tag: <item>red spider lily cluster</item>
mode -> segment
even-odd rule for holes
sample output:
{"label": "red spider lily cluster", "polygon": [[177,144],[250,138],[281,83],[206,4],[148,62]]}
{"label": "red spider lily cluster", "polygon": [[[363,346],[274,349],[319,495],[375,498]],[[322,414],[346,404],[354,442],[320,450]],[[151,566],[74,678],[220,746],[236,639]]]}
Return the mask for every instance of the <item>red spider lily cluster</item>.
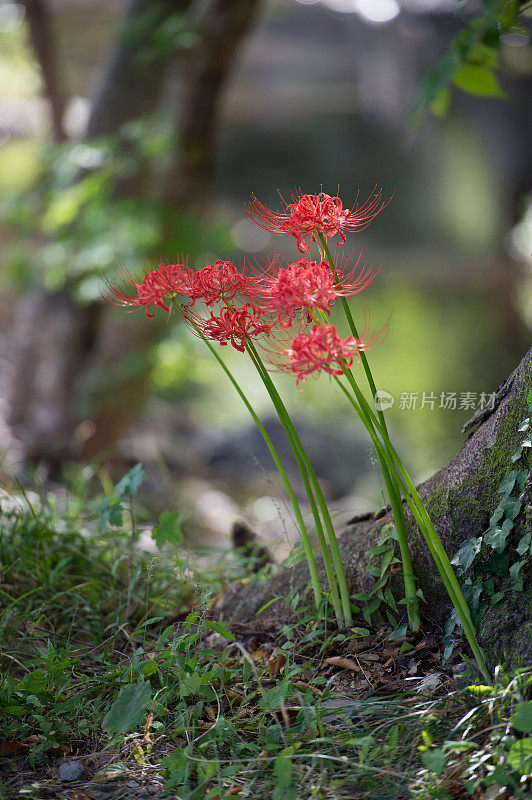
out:
{"label": "red spider lily cluster", "polygon": [[295,237],[300,252],[307,252],[309,248],[308,238],[313,242],[317,242],[317,234],[321,233],[328,238],[339,235],[338,245],[343,245],[346,239],[346,233],[354,233],[365,229],[387,204],[382,198],[381,191],[373,193],[361,206],[356,201],[351,209],[345,209],[340,198],[331,196],[322,192],[313,194],[290,194],[291,203],[279,196],[286,209],[281,212],[274,212],[254,197],[251,202],[244,205],[244,211],[250,220],[260,227],[275,235],[284,235],[289,234]]}
{"label": "red spider lily cluster", "polygon": [[[154,317],[152,306],[168,313],[173,306],[195,334],[223,345],[231,344],[238,351],[245,352],[247,344],[252,341],[262,347],[271,366],[296,375],[298,386],[309,374],[323,372],[337,376],[359,359],[360,352],[378,344],[383,332],[372,337],[365,326],[362,337],[341,339],[333,325],[318,323],[317,312],[329,314],[337,299],[359,293],[374,279],[380,269],[364,264],[360,268],[360,255],[351,268],[350,260],[342,261],[333,267],[323,258],[315,262],[305,255],[287,264],[276,256],[260,269],[241,271],[230,261],[220,260],[194,271],[185,263],[163,264],[139,277],[124,272],[121,282],[107,281],[107,298],[127,312],[144,308],[148,317]],[[294,235],[301,253],[310,249],[306,239],[316,241],[319,234],[329,237],[339,234],[339,244],[345,243],[346,231],[363,230],[384,206],[379,192],[360,206],[344,209],[340,198],[321,194],[292,196],[292,203],[285,203],[286,212],[275,214],[255,198],[246,208],[246,213],[257,224],[273,233]],[[295,327],[298,331],[292,341],[286,342],[287,329]],[[198,301],[203,303],[203,311],[193,308]]]}

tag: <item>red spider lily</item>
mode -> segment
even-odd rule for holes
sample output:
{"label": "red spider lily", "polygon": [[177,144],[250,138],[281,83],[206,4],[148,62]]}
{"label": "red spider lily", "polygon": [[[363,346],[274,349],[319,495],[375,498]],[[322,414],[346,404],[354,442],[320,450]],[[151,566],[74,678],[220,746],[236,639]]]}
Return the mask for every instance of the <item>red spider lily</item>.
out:
{"label": "red spider lily", "polygon": [[364,230],[388,203],[382,200],[382,194],[380,190],[375,192],[362,204],[358,205],[358,197],[351,209],[344,208],[340,198],[331,196],[323,192],[306,195],[290,193],[291,202],[287,202],[280,194],[281,199],[285,206],[285,212],[274,212],[253,196],[251,201],[244,205],[244,212],[253,223],[275,235],[291,234],[296,238],[298,249],[305,253],[309,248],[309,243],[305,240],[309,237],[312,242],[317,242],[317,234],[321,233],[328,237],[339,236],[338,245],[344,245],[346,233]]}
{"label": "red spider lily", "polygon": [[355,264],[345,276],[344,269],[350,265],[351,258],[335,267],[336,278],[327,260],[317,262],[303,257],[285,267],[279,266],[279,260],[276,255],[263,272],[251,278],[248,294],[256,302],[263,302],[265,311],[277,314],[281,327],[289,327],[293,324],[296,310],[307,309],[307,321],[311,321],[310,310],[318,309],[328,313],[339,296],[351,296],[360,292],[374,279],[380,268],[365,265],[359,270],[358,268],[362,254],[360,254]]}
{"label": "red spider lily", "polygon": [[194,332],[208,339],[217,340],[223,347],[229,343],[238,351],[245,352],[245,345],[246,339],[264,334],[269,335],[271,331],[271,325],[261,322],[262,310],[247,302],[242,308],[234,309],[225,305],[218,316],[210,312],[210,318],[205,320],[199,315],[189,310],[184,310],[183,315],[185,321]]}
{"label": "red spider lily", "polygon": [[300,332],[291,343],[287,344],[277,340],[282,346],[274,351],[269,351],[268,361],[281,371],[296,374],[298,389],[300,382],[306,381],[309,374],[324,371],[331,375],[341,375],[343,370],[351,367],[355,358],[360,362],[360,352],[377,347],[387,333],[389,322],[376,334],[368,336],[370,321],[369,311],[365,311],[365,319],[363,332],[359,338],[349,337],[342,339],[338,334],[335,326],[330,324],[315,324],[308,332]]}
{"label": "red spider lily", "polygon": [[[161,263],[157,268],[140,277],[123,270],[123,281],[120,283],[106,279],[107,292],[105,297],[113,304],[122,307],[123,311],[132,312],[144,307],[148,317],[153,318],[155,313],[150,313],[149,308],[152,304],[167,313],[170,309],[165,301],[168,296],[181,295],[187,296],[191,289],[194,272],[185,264],[167,264]],[[128,292],[127,286],[136,291],[136,295]]]}
{"label": "red spider lily", "polygon": [[188,295],[191,306],[199,299],[203,300],[208,307],[217,302],[232,300],[237,294],[246,290],[249,283],[249,278],[241,273],[231,262],[218,259],[212,264],[200,269],[194,274],[192,287]]}

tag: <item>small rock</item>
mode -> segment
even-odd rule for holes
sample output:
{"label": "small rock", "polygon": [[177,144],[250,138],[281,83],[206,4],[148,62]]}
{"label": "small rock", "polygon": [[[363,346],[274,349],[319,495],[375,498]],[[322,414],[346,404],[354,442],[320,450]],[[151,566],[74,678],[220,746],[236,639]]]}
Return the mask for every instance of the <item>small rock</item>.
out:
{"label": "small rock", "polygon": [[131,779],[127,781],[125,785],[130,788],[137,788],[141,785],[138,782],[133,779]]}
{"label": "small rock", "polygon": [[85,777],[85,770],[81,761],[70,761],[60,764],[58,774],[59,780],[67,782],[80,780]]}
{"label": "small rock", "polygon": [[91,800],[107,800],[113,792],[116,787],[103,786],[96,789],[91,788],[84,791]]}

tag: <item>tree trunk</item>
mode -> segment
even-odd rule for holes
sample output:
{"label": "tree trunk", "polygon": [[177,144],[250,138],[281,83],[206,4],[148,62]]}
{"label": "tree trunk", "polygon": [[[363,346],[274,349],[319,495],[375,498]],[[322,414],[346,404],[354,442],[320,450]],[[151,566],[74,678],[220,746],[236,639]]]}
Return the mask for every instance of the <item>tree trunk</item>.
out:
{"label": "tree trunk", "polygon": [[[87,138],[116,134],[127,121],[150,115],[158,108],[170,61],[176,61],[182,73],[181,92],[176,98],[178,126],[167,172],[160,176],[156,190],[156,199],[172,205],[172,212],[199,208],[207,196],[211,181],[214,133],[220,94],[236,49],[250,24],[259,0],[161,0],[131,0],[122,29],[112,50],[87,126]],[[40,338],[38,330],[56,331],[55,309],[58,299],[37,288],[24,303],[33,310],[31,314],[19,315],[21,322],[14,337],[15,364],[40,364],[39,374],[54,375],[48,391],[42,392],[32,369],[16,370],[10,398],[11,414],[10,420],[30,456],[45,458],[50,446],[59,454],[91,459],[104,449],[111,452],[126,424],[132,424],[139,414],[149,390],[149,367],[143,354],[157,335],[158,325],[142,326],[140,333],[125,322],[116,311],[102,310],[99,303],[80,310],[72,297],[63,292],[60,303],[64,313],[70,320],[68,333]],[[74,395],[80,376],[85,384],[88,371],[113,373],[112,364],[119,364],[126,359],[131,362],[136,358],[139,368],[128,373],[122,383],[118,379],[121,371],[114,370],[113,381],[102,381],[97,393],[93,393],[92,423],[84,428],[84,442],[73,436],[77,423],[74,411]],[[161,49],[159,33],[166,23],[188,11],[191,6],[188,22],[198,34],[198,43],[191,54],[178,43],[166,42]],[[148,176],[144,173],[132,178],[121,179],[115,188],[117,196],[144,195]],[[46,420],[46,426],[35,425],[32,419]],[[91,321],[90,336],[86,331],[86,319]]]}
{"label": "tree trunk", "polygon": [[[465,428],[473,431],[455,458],[434,476],[418,487],[448,555],[451,559],[465,540],[482,535],[488,527],[490,517],[501,499],[497,490],[504,477],[514,468],[531,468],[531,448],[524,448],[521,463],[513,464],[511,458],[525,435],[517,429],[528,413],[526,398],[532,385],[531,350],[508,379],[498,388],[494,410],[477,413]],[[497,591],[505,591],[504,599],[487,610],[479,625],[478,635],[491,663],[499,661],[522,666],[532,663],[532,643],[530,635],[530,612],[532,597],[529,566],[522,592],[514,591],[514,580],[506,574],[490,573],[488,563],[483,581],[493,577]],[[274,598],[285,598],[293,587],[303,592],[308,583],[307,563],[300,563],[293,568],[280,570],[272,579],[260,584],[254,583],[232,587],[217,604],[216,614],[231,621],[249,621],[267,603]],[[338,540],[351,594],[369,591],[374,581],[367,571],[367,551],[378,543],[382,528],[389,520],[386,516],[377,520],[369,515],[354,519]],[[422,536],[407,509],[406,516],[410,532],[410,548],[415,572],[427,602],[422,611],[426,619],[443,627],[453,608]],[[518,560],[514,547],[525,532],[532,532],[532,484],[529,476],[522,499],[523,507],[506,546],[512,553],[512,561]],[[288,617],[292,612],[278,599],[263,616]],[[402,590],[400,573],[393,578],[398,597]],[[318,568],[323,582],[325,578],[321,561]]]}
{"label": "tree trunk", "polygon": [[178,89],[178,99],[173,101],[178,116],[175,123],[169,167],[161,177],[162,183],[159,194],[163,202],[174,208],[200,210],[205,207],[211,196],[218,111],[222,94],[237,49],[252,23],[261,0],[196,0],[191,9],[191,23],[198,37],[198,42],[180,67],[182,71]]}
{"label": "tree trunk", "polygon": [[49,11],[45,0],[23,0],[29,25],[31,42],[40,67],[45,95],[49,103],[55,141],[60,142],[67,138],[63,123],[63,116],[65,108],[65,97],[60,84],[55,54],[55,50]]}

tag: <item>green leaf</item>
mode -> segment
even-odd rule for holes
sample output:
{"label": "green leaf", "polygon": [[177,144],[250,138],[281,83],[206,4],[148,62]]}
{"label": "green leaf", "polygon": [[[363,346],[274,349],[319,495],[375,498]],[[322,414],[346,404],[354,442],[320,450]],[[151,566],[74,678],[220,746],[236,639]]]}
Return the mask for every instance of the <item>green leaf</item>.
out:
{"label": "green leaf", "polygon": [[429,108],[434,115],[438,118],[444,118],[447,114],[451,105],[452,93],[448,86],[439,91],[429,105]]}
{"label": "green leaf", "polygon": [[514,487],[518,472],[517,470],[511,470],[505,477],[501,482],[499,486],[497,491],[502,494],[506,494],[509,495],[512,491]]}
{"label": "green leaf", "polygon": [[123,510],[120,502],[111,502],[107,499],[103,499],[96,509],[96,514],[98,517],[98,528],[100,533],[104,532],[108,525],[117,526],[121,526],[123,519]]}
{"label": "green leaf", "polygon": [[519,515],[522,506],[521,502],[518,498],[510,497],[504,501],[502,505],[505,516],[508,520],[513,520]]}
{"label": "green leaf", "polygon": [[293,771],[292,762],[289,756],[277,755],[274,761],[274,771],[276,779],[276,787],[272,796],[272,800],[295,800],[297,797],[297,790],[293,778]]}
{"label": "green leaf", "polygon": [[510,719],[512,726],[517,730],[523,733],[532,733],[532,702],[528,701],[529,702],[523,702],[517,705]]}
{"label": "green leaf", "polygon": [[510,566],[509,573],[513,580],[517,580],[521,568],[527,563],[527,559],[514,563],[511,568]]}
{"label": "green leaf", "polygon": [[524,738],[514,743],[508,752],[507,761],[509,767],[518,771],[522,775],[527,774],[532,774],[532,738],[528,737],[529,738]]}
{"label": "green leaf", "polygon": [[446,763],[446,753],[441,749],[433,749],[422,753],[421,758],[426,767],[440,776]]}
{"label": "green leaf", "polygon": [[516,550],[519,555],[523,555],[531,548],[532,540],[532,533],[527,531],[522,537],[517,545]]}
{"label": "green leaf", "polygon": [[461,546],[451,562],[451,564],[460,567],[463,572],[466,572],[469,567],[470,567],[481,548],[482,541],[482,537],[472,538],[465,541]]}
{"label": "green leaf", "polygon": [[368,636],[370,633],[369,629],[362,627],[355,627],[350,630],[356,635],[364,636]]}
{"label": "green leaf", "polygon": [[401,626],[388,635],[387,640],[390,641],[394,641],[405,637],[409,626],[405,625]]}
{"label": "green leaf", "polygon": [[527,468],[519,472],[516,479],[518,485],[521,492],[524,491],[524,488],[530,474],[530,472]]}
{"label": "green leaf", "polygon": [[151,686],[149,682],[135,684],[126,686],[120,692],[117,698],[105,716],[102,724],[103,728],[113,733],[120,734],[126,733],[136,728],[141,721],[148,706],[151,698]]}
{"label": "green leaf", "polygon": [[217,633],[231,641],[235,641],[235,637],[229,629],[225,625],[223,622],[209,620],[205,620],[205,625],[208,629]]}
{"label": "green leaf", "polygon": [[286,698],[290,687],[289,681],[289,677],[285,676],[278,684],[264,692],[264,695],[259,703],[259,707],[265,710],[272,711],[277,711]]}
{"label": "green leaf", "polygon": [[500,553],[504,550],[507,537],[513,527],[513,521],[510,519],[505,519],[501,527],[498,526],[494,529],[487,531],[483,538],[484,542]]}
{"label": "green leaf", "polygon": [[453,82],[457,87],[473,95],[491,97],[506,98],[507,96],[500,85],[497,78],[492,69],[478,64],[471,64],[465,63],[454,75]]}
{"label": "green leaf", "polygon": [[525,432],[529,429],[530,425],[530,417],[526,418],[518,429],[518,432]]}
{"label": "green leaf", "polygon": [[115,499],[123,496],[124,494],[129,495],[135,495],[141,485],[147,477],[146,473],[142,470],[142,464],[138,462],[115,486]]}
{"label": "green leaf", "polygon": [[504,515],[504,512],[502,506],[502,502],[495,510],[492,515],[489,522],[490,528],[496,527],[496,525]]}
{"label": "green leaf", "polygon": [[185,676],[182,681],[180,687],[180,695],[182,698],[199,694],[202,686],[202,681],[200,676],[197,671]]}
{"label": "green leaf", "polygon": [[159,551],[167,542],[173,545],[177,545],[185,541],[181,530],[180,523],[182,520],[182,515],[177,511],[163,511],[159,517],[159,524],[152,531],[151,535]]}

